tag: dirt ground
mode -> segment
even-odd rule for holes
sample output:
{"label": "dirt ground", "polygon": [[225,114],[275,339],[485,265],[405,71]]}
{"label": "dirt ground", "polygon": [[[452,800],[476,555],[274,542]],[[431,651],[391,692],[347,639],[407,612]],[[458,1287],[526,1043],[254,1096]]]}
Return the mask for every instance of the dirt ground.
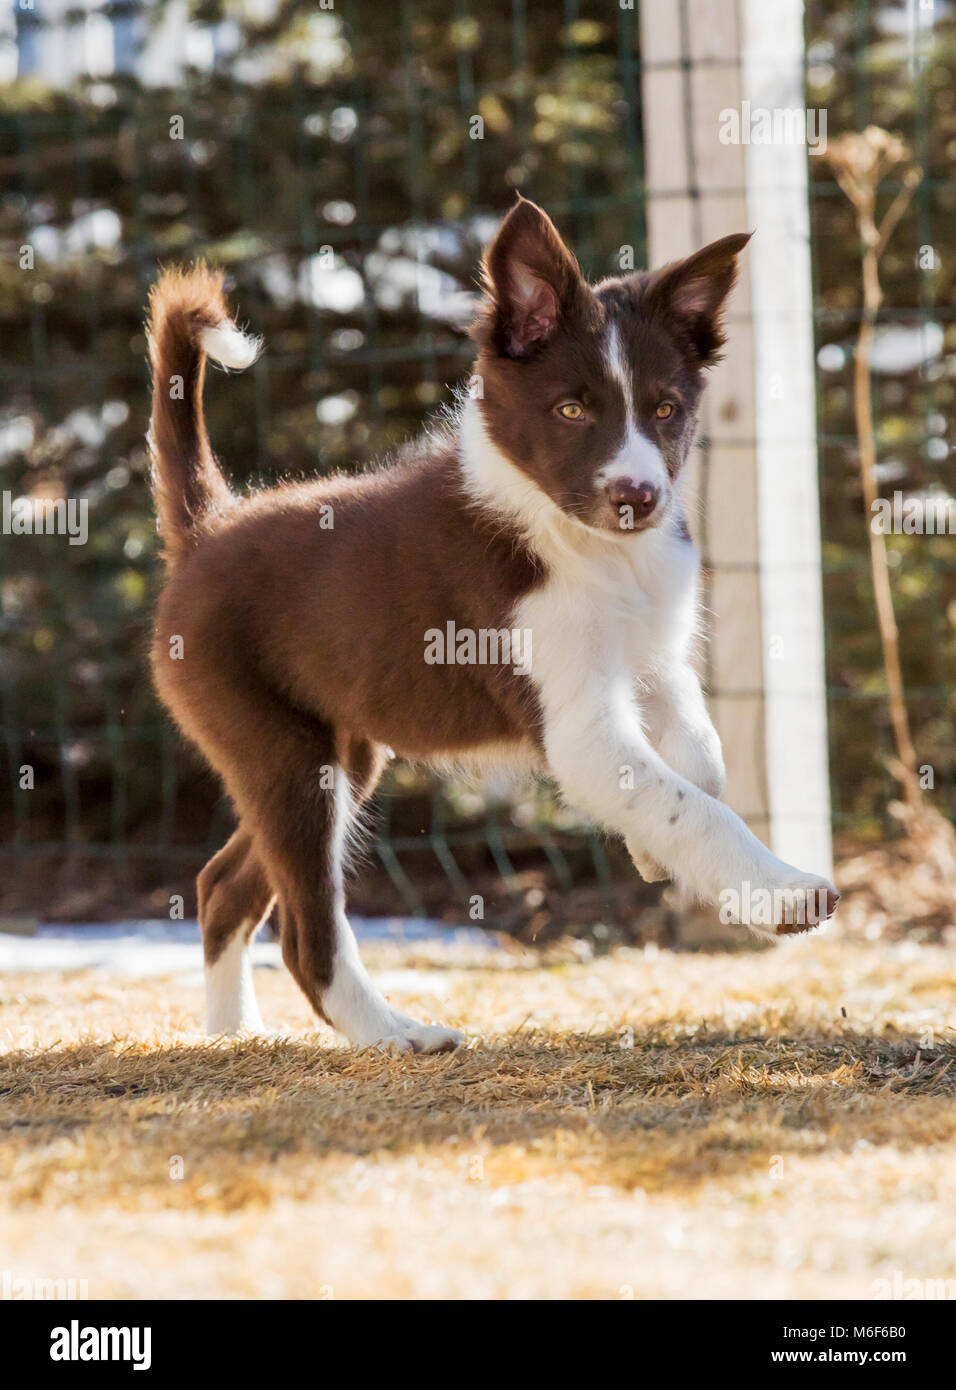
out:
{"label": "dirt ground", "polygon": [[204,1042],[200,976],[130,979],[95,972],[6,975],[0,985],[0,1267],[14,1278],[85,1280],[89,1297],[558,1298],[874,1298],[881,1279],[956,1280],[956,954],[942,945],[844,943],[824,937],[731,956],[627,949],[588,961],[582,943],[542,956],[516,949],[490,953],[442,946],[381,946],[365,953],[391,998],[405,1010],[467,1028],[468,1050],[430,1058],[350,1052],[317,1023],[284,971],[257,970],[259,997],[269,1023],[294,1034],[278,1041]]}

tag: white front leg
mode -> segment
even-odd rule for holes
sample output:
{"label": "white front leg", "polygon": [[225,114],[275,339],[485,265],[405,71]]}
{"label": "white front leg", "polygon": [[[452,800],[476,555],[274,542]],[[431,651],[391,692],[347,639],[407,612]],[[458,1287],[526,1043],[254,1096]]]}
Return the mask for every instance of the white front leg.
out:
{"label": "white front leg", "polygon": [[749,917],[748,905],[769,895],[774,905],[771,925],[795,918],[811,923],[829,915],[837,896],[828,880],[806,874],[776,858],[730,809],[673,770],[649,741],[628,672],[623,671],[609,679],[598,674],[586,677],[570,691],[566,684],[558,699],[550,700],[547,685],[541,688],[545,730],[545,747],[549,766],[568,799],[607,827],[619,832],[641,855],[649,857],[702,900],[719,906],[731,917]]}
{"label": "white front leg", "polygon": [[709,714],[698,675],[687,662],[682,661],[664,670],[638,697],[648,737],[660,755],[671,768],[710,796],[720,798],[727,782],[720,740]]}
{"label": "white front leg", "polygon": [[[657,677],[652,684],[642,690],[640,699],[644,728],[652,745],[670,767],[709,795],[719,798],[727,781],[720,740],[708,713],[698,675],[686,661],[680,660]],[[666,880],[669,873],[633,840],[629,840],[628,847],[632,860],[646,882]]]}

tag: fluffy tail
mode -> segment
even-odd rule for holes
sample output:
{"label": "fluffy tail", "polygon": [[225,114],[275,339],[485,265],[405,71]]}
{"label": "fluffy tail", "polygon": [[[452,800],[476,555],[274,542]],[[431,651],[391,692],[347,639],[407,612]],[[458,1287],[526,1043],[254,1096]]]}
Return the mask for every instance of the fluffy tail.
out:
{"label": "fluffy tail", "polygon": [[187,269],[173,268],[164,270],[150,292],[147,331],[152,372],[152,408],[149,442],[152,464],[152,485],[165,557],[173,563],[189,546],[208,515],[225,510],[234,500],[213,454],[206,429],[203,410],[203,385],[207,355],[226,368],[242,369],[254,363],[262,342],[243,334],[231,320],[222,293],[222,271],[212,271],[201,263]]}

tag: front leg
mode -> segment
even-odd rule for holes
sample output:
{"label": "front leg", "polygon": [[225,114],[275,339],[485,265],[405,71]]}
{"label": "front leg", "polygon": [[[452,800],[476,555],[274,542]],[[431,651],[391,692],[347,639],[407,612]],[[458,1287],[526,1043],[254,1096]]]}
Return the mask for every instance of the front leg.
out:
{"label": "front leg", "polygon": [[611,680],[593,676],[551,703],[547,688],[542,689],[545,748],[550,767],[568,799],[609,828],[617,831],[702,900],[722,907],[722,912],[739,919],[748,917],[748,904],[770,902],[771,917],[766,926],[813,925],[832,913],[838,896],[828,880],[804,873],[774,856],[730,809],[672,769],[650,743],[628,674],[623,672]]}
{"label": "front leg", "polygon": [[[708,712],[698,676],[687,662],[681,661],[663,672],[642,693],[641,708],[645,731],[652,745],[671,768],[710,796],[720,798],[727,781],[720,740]],[[627,849],[642,876],[648,883],[668,879],[668,872],[647,854],[643,847],[629,839]]]}
{"label": "front leg", "polygon": [[720,798],[727,782],[720,739],[709,715],[698,675],[688,663],[681,662],[663,671],[641,696],[641,706],[649,739],[660,755],[670,767],[712,797]]}

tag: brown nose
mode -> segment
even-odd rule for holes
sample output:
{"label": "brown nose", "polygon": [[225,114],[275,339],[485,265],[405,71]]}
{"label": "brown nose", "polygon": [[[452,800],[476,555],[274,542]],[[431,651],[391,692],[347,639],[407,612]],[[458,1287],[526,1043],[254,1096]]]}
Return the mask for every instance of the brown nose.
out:
{"label": "brown nose", "polygon": [[632,478],[620,477],[611,480],[608,485],[608,496],[612,505],[617,508],[629,507],[632,511],[634,519],[644,519],[654,511],[659,498],[659,490],[648,482],[636,483]]}

